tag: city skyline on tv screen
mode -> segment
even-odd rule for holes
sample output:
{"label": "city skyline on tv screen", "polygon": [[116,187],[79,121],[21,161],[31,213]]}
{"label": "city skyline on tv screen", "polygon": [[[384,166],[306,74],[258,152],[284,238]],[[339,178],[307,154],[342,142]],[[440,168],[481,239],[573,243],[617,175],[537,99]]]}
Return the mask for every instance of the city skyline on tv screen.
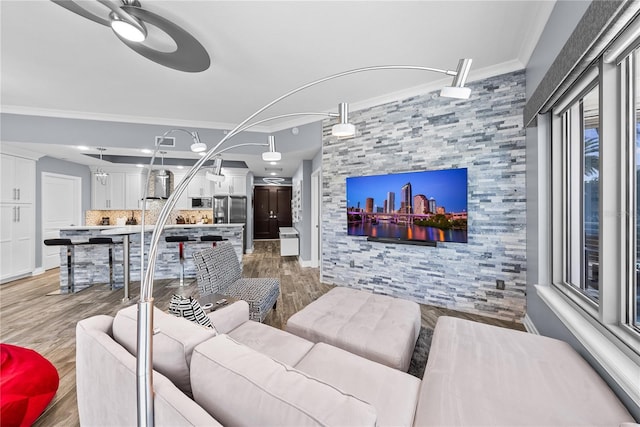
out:
{"label": "city skyline on tv screen", "polygon": [[414,240],[467,242],[467,168],[460,168],[391,174],[353,177],[346,178],[348,234],[405,240]]}
{"label": "city skyline on tv screen", "polygon": [[399,197],[402,187],[407,183],[411,183],[413,195],[423,194],[428,198],[434,198],[438,206],[444,206],[447,211],[460,212],[467,209],[467,168],[451,169],[413,172],[393,174],[352,177],[347,178],[347,207],[357,207],[358,203],[364,208],[367,198],[372,198],[375,206],[381,206],[387,198],[389,192],[395,192],[395,208],[399,208]]}

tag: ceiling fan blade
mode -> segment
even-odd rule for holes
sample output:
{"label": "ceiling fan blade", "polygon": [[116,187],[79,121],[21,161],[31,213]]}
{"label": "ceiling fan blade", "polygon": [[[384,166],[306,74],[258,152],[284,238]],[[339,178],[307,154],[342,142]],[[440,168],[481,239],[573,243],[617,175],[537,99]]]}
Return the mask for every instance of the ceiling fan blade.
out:
{"label": "ceiling fan blade", "polygon": [[209,55],[203,45],[189,33],[176,24],[150,11],[134,6],[125,5],[120,8],[144,23],[148,23],[160,29],[173,39],[177,47],[176,51],[170,52],[162,52],[144,45],[143,43],[132,42],[116,34],[121,41],[129,47],[143,56],[157,63],[180,71],[189,72],[200,72],[209,68],[211,61]]}
{"label": "ceiling fan blade", "polygon": [[72,0],[51,0],[52,2],[57,4],[83,17],[93,21],[101,25],[110,26],[110,21],[95,14],[89,11]]}

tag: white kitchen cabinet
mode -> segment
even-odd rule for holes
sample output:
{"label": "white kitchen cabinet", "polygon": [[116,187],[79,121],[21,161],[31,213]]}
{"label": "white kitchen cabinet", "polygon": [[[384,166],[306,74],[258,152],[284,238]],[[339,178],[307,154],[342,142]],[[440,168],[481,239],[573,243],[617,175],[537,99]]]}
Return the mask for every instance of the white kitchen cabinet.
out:
{"label": "white kitchen cabinet", "polygon": [[212,197],[213,193],[212,182],[206,179],[204,171],[199,171],[193,178],[189,184],[187,191],[189,197],[195,198],[206,197]]}
{"label": "white kitchen cabinet", "polygon": [[101,184],[95,177],[95,174],[92,174],[93,180],[92,179],[93,199],[92,208],[97,210],[106,209],[125,209],[125,173],[121,172],[109,172],[107,179],[105,184]]}
{"label": "white kitchen cabinet", "polygon": [[230,189],[230,194],[235,195],[241,195],[246,196],[246,174],[241,176],[229,176],[231,182]]}
{"label": "white kitchen cabinet", "polygon": [[125,209],[140,209],[143,196],[144,189],[147,183],[146,180],[146,174],[142,173],[125,173]]}
{"label": "white kitchen cabinet", "polygon": [[230,193],[230,188],[231,184],[229,178],[230,177],[225,176],[225,180],[223,181],[217,182],[213,182],[214,195],[229,195]]}
{"label": "white kitchen cabinet", "polygon": [[23,158],[5,154],[1,154],[1,168],[0,201],[4,203],[27,203],[29,204],[34,203],[35,195],[35,161],[30,159]]}
{"label": "white kitchen cabinet", "polygon": [[[191,205],[190,201],[188,197],[188,187],[182,194],[177,201],[174,209],[190,209]],[[186,173],[174,173],[173,176],[174,183],[173,188],[174,192],[178,185],[184,178]]]}
{"label": "white kitchen cabinet", "polygon": [[20,204],[14,203],[0,205],[0,281],[16,277],[30,273],[35,269],[35,260],[34,256],[35,250],[35,220],[33,204]]}
{"label": "white kitchen cabinet", "polygon": [[225,174],[225,180],[221,182],[214,182],[214,195],[237,195],[246,196],[246,175],[239,175]]}

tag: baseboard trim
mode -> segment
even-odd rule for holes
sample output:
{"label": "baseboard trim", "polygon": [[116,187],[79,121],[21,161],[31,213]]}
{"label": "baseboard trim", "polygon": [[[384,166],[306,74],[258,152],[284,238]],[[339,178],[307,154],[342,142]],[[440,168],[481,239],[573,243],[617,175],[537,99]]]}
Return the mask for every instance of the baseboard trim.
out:
{"label": "baseboard trim", "polygon": [[304,268],[309,267],[313,267],[313,262],[310,260],[303,260],[302,258],[298,257],[298,259],[300,266]]}
{"label": "baseboard trim", "polygon": [[39,275],[44,274],[45,271],[43,267],[38,267],[32,272],[32,276],[36,276]]}
{"label": "baseboard trim", "polygon": [[532,334],[540,335],[539,330],[538,332],[537,328],[531,319],[526,313],[523,319],[523,325],[527,331],[528,332]]}

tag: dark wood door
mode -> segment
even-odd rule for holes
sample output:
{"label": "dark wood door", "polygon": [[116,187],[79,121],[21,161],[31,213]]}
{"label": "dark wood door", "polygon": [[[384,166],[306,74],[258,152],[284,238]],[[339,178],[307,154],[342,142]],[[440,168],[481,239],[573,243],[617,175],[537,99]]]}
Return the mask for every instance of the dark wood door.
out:
{"label": "dark wood door", "polygon": [[279,227],[292,227],[291,203],[292,187],[280,186],[256,186],[254,189],[254,239],[275,239],[279,238]]}

